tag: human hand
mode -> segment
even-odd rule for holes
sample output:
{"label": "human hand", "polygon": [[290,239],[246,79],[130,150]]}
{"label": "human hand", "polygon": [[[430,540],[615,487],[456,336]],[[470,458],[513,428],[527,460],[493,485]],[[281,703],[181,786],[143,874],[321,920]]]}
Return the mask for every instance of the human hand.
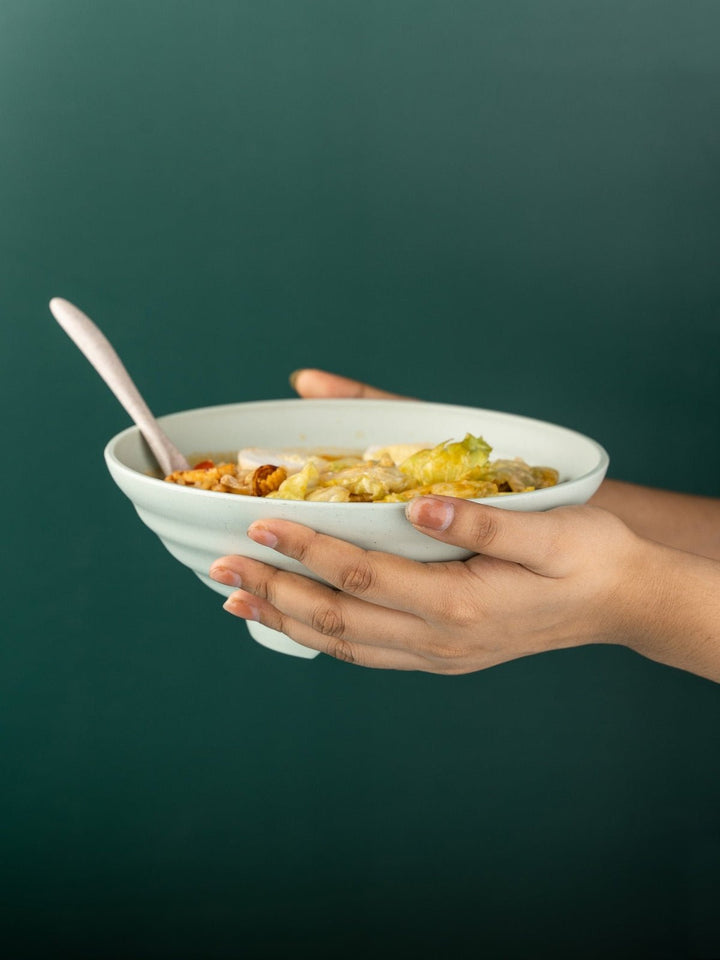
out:
{"label": "human hand", "polygon": [[465,562],[420,563],[386,553],[368,551],[288,521],[266,520],[253,523],[247,533],[254,541],[295,559],[327,583],[322,583],[235,555],[217,560],[209,573],[216,581],[240,588],[228,598],[224,607],[236,616],[258,621],[308,647],[359,665],[450,674],[467,673],[542,651],[596,642],[620,642],[638,632],[644,600],[650,588],[646,553],[650,542],[639,539],[615,516],[593,507],[566,507],[542,513],[518,513],[449,497],[421,497],[407,504],[407,517],[420,532],[477,553]]}
{"label": "human hand", "polygon": [[401,400],[406,398],[339,375],[312,368],[304,368],[296,371],[290,375],[290,384],[302,398],[351,398],[396,399]]}
{"label": "human hand", "polygon": [[[681,550],[720,560],[720,499],[695,496],[656,489],[606,478],[590,502],[618,516],[637,534]],[[291,384],[302,398],[338,397],[385,398],[402,400],[408,398],[373,387],[361,382],[313,368],[296,370],[290,377]]]}

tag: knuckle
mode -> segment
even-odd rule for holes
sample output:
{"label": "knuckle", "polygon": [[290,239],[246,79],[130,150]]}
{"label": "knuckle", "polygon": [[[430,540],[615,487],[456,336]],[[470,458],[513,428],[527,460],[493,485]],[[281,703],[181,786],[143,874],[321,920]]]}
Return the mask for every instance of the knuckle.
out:
{"label": "knuckle", "polygon": [[455,604],[452,610],[452,621],[455,626],[464,629],[471,628],[476,624],[477,618],[476,610],[468,604],[463,602]]}
{"label": "knuckle", "polygon": [[253,586],[253,592],[262,599],[265,599],[272,603],[277,599],[277,595],[279,584],[279,579],[282,573],[279,568],[269,567],[263,577]]}
{"label": "knuckle", "polygon": [[476,599],[470,595],[471,590],[462,591],[457,589],[448,589],[440,593],[436,599],[433,619],[438,623],[451,624],[454,628],[462,630],[474,627],[477,623],[481,612]]}
{"label": "knuckle", "polygon": [[323,635],[341,639],[345,630],[344,622],[342,617],[338,610],[330,606],[320,606],[314,611],[311,617],[310,625],[314,630]]}
{"label": "knuckle", "polygon": [[444,594],[437,598],[434,605],[433,615],[433,619],[437,624],[450,622],[454,624],[455,620],[457,604],[455,599]]}
{"label": "knuckle", "polygon": [[451,675],[467,672],[468,666],[469,650],[463,646],[451,643],[443,639],[430,644],[425,652],[437,665],[439,672]]}
{"label": "knuckle", "polygon": [[280,631],[289,635],[288,631],[289,625],[285,616],[279,611],[272,607],[261,609],[259,618],[259,622],[265,626]]}
{"label": "knuckle", "polygon": [[366,593],[371,589],[375,578],[373,570],[367,558],[365,558],[350,566],[346,567],[339,573],[338,584],[341,590],[348,593],[356,595],[361,595]]}
{"label": "knuckle", "polygon": [[472,511],[471,516],[471,528],[470,530],[473,541],[478,547],[489,547],[497,535],[498,529],[497,519],[492,509],[481,508]]}
{"label": "knuckle", "polygon": [[350,643],[340,638],[333,638],[327,646],[326,653],[338,660],[350,663],[356,663],[356,658],[354,650]]}
{"label": "knuckle", "polygon": [[307,560],[316,536],[316,534],[312,533],[307,536],[300,537],[293,543],[291,551],[288,551],[290,556],[302,564]]}

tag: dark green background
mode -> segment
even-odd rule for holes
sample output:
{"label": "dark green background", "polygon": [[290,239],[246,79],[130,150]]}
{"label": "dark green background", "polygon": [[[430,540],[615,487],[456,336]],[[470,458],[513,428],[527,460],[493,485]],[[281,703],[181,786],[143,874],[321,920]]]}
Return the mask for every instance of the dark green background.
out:
{"label": "dark green background", "polygon": [[268,652],[146,531],[104,470],[101,448],[128,418],[47,312],[54,294],[74,300],[104,327],[157,413],[214,403],[289,396],[288,372],[316,364],[424,398],[494,407],[561,422],[596,437],[610,450],[614,477],[717,496],[720,194],[720,5],[714,2],[419,2],[3,0],[0,6],[0,306],[3,344],[5,624],[0,673],[2,719],[0,900],[5,955],[123,958],[340,955],[352,947],[383,958],[411,947],[417,956],[718,956],[720,882],[720,702],[717,686],[616,649],[588,648],[531,658],[460,679],[364,671],[324,658],[307,663]]}

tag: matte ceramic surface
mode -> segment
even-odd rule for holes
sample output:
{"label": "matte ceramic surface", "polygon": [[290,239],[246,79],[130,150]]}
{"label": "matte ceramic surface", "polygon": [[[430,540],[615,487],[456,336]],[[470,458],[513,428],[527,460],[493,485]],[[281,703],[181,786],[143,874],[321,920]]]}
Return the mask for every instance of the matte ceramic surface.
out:
{"label": "matte ceramic surface", "polygon": [[[607,452],[595,441],[572,430],[549,423],[490,410],[412,401],[364,400],[297,400],[240,403],[185,411],[159,418],[164,430],[185,455],[221,453],[229,456],[245,446],[283,447],[328,445],[365,447],[375,443],[421,442],[431,445],[450,439],[460,439],[468,432],[483,436],[493,447],[491,458],[521,457],[531,464],[552,466],[560,471],[560,484],[530,493],[491,498],[485,501],[507,510],[532,511],[586,502],[601,484],[609,463]],[[406,521],[403,503],[372,504],[288,501],[237,496],[168,484],[150,474],[156,466],[138,427],[130,427],[114,437],[105,448],[106,463],[115,482],[130,499],[143,522],[156,533],[170,553],[216,592],[228,596],[233,590],[209,579],[208,572],[213,561],[222,555],[236,553],[259,559],[284,569],[307,573],[298,563],[251,541],[245,533],[255,519],[276,517],[293,520],[367,548],[397,553],[421,561],[442,561],[466,558],[468,552],[421,535]],[[307,658],[318,655],[281,634],[256,623],[247,623],[253,639],[272,650]]]}

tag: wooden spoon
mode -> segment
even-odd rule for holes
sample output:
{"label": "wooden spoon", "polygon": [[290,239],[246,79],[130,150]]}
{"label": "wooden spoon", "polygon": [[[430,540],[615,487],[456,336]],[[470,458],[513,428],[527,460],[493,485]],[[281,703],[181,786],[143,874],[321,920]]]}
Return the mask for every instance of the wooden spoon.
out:
{"label": "wooden spoon", "polygon": [[100,375],[139,428],[163,473],[167,475],[177,470],[189,470],[189,463],[164,432],[148,407],[111,344],[99,329],[84,313],[71,303],[61,298],[53,298],[49,305],[51,313]]}

